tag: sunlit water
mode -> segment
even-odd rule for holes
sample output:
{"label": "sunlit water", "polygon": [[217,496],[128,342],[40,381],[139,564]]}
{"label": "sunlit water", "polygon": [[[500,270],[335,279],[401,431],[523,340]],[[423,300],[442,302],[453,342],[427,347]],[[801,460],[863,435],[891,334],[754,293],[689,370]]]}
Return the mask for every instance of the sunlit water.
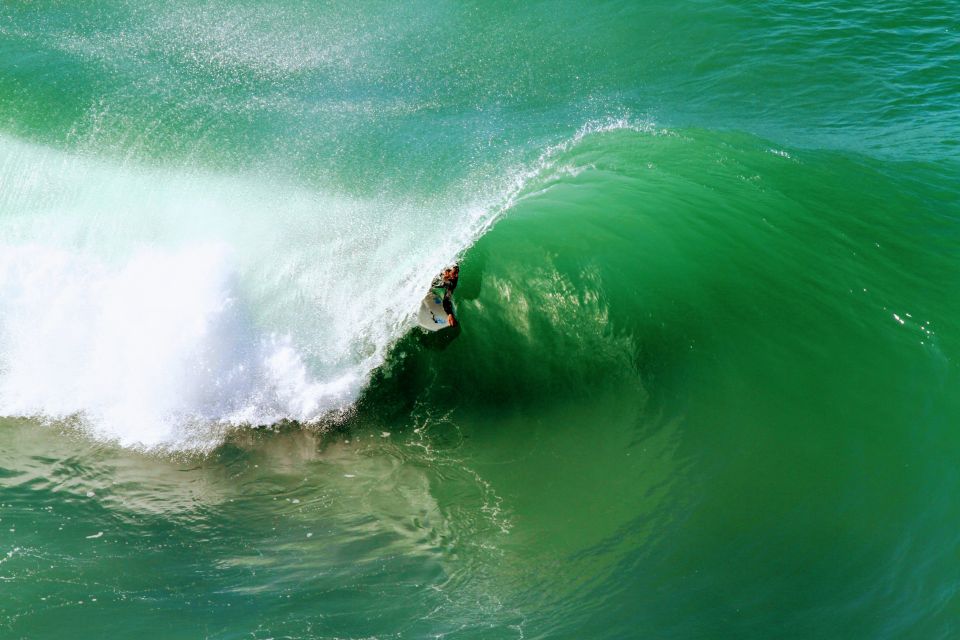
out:
{"label": "sunlit water", "polygon": [[[524,5],[159,2],[111,2],[9,3],[0,8],[0,526],[0,637],[287,638],[952,638],[960,633],[957,396],[960,39],[952,3],[625,3]],[[440,267],[461,260],[458,335],[425,335],[413,325],[418,302]]]}

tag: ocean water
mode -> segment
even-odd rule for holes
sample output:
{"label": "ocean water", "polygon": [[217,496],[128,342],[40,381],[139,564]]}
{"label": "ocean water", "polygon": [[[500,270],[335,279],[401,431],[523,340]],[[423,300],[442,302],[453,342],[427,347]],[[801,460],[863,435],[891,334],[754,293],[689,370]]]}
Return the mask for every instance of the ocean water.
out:
{"label": "ocean water", "polygon": [[[5,0],[0,5],[0,635],[10,639],[773,638],[946,639],[960,637],[960,7],[952,0],[911,2],[690,0],[686,2],[346,2],[187,0]],[[458,335],[426,335],[414,326],[415,311],[434,274],[459,259]]]}

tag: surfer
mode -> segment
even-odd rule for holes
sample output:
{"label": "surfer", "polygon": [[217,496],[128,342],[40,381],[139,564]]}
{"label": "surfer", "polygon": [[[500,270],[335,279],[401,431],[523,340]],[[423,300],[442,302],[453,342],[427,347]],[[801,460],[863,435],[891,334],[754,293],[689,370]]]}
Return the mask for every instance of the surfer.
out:
{"label": "surfer", "polygon": [[444,288],[444,293],[442,303],[443,310],[447,313],[447,319],[449,327],[456,327],[457,321],[453,313],[452,296],[453,291],[456,289],[459,277],[459,265],[455,263],[452,267],[448,267],[443,270],[442,274],[435,279],[433,286],[439,288]]}

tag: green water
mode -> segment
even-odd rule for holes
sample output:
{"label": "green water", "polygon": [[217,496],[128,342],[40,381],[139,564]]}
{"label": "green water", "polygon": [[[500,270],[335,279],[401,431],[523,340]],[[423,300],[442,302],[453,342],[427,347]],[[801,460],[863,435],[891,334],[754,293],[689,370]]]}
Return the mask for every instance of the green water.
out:
{"label": "green water", "polygon": [[[775,2],[489,3],[109,2],[6,2],[0,13],[0,638],[40,638],[953,638],[960,634],[960,452],[957,356],[960,352],[960,37],[955,3]],[[412,325],[417,306],[433,275],[453,258],[461,261],[457,335],[425,335]]]}

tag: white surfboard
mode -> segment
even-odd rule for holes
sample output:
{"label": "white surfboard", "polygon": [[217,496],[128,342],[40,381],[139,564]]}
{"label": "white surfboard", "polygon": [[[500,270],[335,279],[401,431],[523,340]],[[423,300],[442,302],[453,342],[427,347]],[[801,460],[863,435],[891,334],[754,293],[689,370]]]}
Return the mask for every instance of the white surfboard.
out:
{"label": "white surfboard", "polygon": [[447,319],[447,315],[442,306],[443,297],[445,290],[442,288],[432,288],[425,297],[422,302],[418,314],[418,324],[426,330],[434,332],[449,327]]}

